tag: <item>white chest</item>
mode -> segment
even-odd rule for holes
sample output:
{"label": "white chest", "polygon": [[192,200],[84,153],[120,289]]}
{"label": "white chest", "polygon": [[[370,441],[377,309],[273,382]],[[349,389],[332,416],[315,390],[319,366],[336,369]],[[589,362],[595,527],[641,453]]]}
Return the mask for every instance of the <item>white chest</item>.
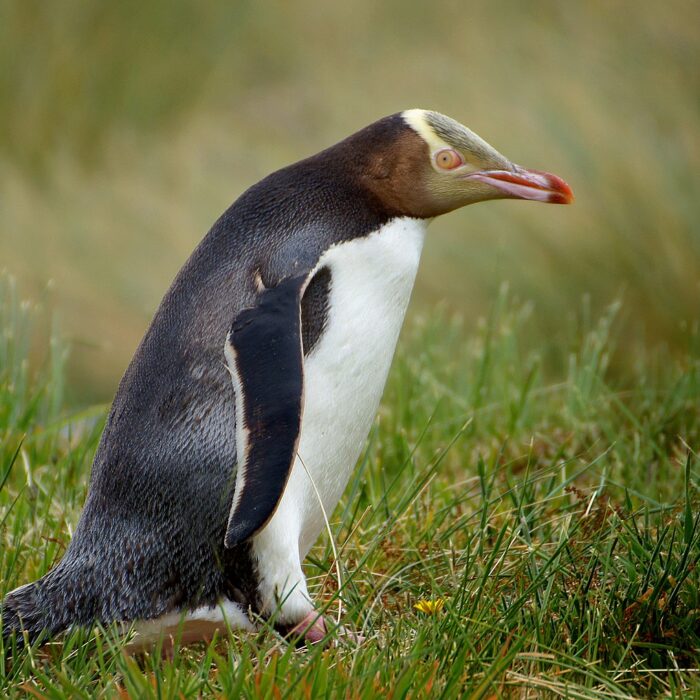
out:
{"label": "white chest", "polygon": [[304,362],[305,386],[304,409],[298,455],[284,497],[292,499],[300,518],[299,547],[303,558],[324,525],[315,489],[309,482],[308,470],[329,516],[340,498],[361,451],[377,410],[415,279],[424,240],[425,222],[405,218],[392,221],[374,234],[333,247],[322,256],[317,268],[328,267],[331,272],[328,317],[324,332]]}

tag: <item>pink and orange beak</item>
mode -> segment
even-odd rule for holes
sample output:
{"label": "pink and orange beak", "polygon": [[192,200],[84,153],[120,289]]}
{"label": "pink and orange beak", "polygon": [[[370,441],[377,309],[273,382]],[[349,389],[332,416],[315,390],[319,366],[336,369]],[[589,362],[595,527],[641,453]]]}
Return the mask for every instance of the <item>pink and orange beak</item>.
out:
{"label": "pink and orange beak", "polygon": [[513,172],[505,170],[485,170],[471,173],[464,179],[473,179],[490,185],[501,191],[504,197],[539,201],[548,203],[563,204],[569,204],[573,202],[574,196],[570,186],[561,178],[548,172],[524,169],[516,165]]}

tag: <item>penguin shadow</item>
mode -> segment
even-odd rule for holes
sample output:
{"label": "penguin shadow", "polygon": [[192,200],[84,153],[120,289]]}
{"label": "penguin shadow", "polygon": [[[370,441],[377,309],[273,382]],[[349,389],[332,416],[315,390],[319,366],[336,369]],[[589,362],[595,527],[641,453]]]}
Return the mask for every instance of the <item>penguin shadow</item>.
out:
{"label": "penguin shadow", "polygon": [[365,642],[365,637],[349,627],[341,625],[328,626],[322,612],[314,611],[299,623],[293,625],[278,622],[275,615],[268,619],[253,615],[253,630],[242,630],[221,624],[204,621],[190,622],[164,630],[155,638],[142,639],[132,633],[122,634],[121,643],[118,650],[128,657],[144,662],[153,657],[172,662],[181,651],[198,649],[204,651],[211,646],[217,647],[239,643],[269,647],[267,654],[290,647],[297,650],[323,649],[343,645],[357,646]]}
{"label": "penguin shadow", "polygon": [[[299,626],[279,625],[273,626],[269,624],[258,629],[256,633],[246,632],[237,634],[233,631],[229,633],[218,629],[204,629],[173,634],[164,634],[154,643],[140,643],[136,640],[130,641],[121,647],[121,653],[145,666],[153,657],[163,662],[175,662],[182,651],[206,653],[212,646],[217,653],[223,653],[232,644],[247,644],[260,648],[267,647],[265,656],[282,652],[290,647],[296,651],[303,652],[313,649],[326,649],[344,642],[355,645],[361,643],[365,638],[343,629],[336,636],[329,634],[323,622],[314,624],[310,637],[308,629],[302,630]],[[275,641],[270,644],[271,636]]]}

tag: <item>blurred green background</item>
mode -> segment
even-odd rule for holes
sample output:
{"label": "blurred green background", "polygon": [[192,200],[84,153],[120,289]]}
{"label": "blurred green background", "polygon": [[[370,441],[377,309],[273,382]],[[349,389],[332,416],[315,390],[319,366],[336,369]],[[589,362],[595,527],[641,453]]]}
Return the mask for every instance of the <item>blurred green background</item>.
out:
{"label": "blurred green background", "polygon": [[507,201],[467,208],[432,224],[411,313],[422,313],[440,301],[471,324],[486,311],[504,281],[516,298],[533,301],[535,326],[545,355],[584,306],[595,313],[620,296],[624,300],[616,366],[620,371],[648,346],[682,347],[700,312],[700,4],[695,0],[601,2],[394,0],[333,3],[316,0],[258,2],[41,0],[0,1],[0,265],[18,277],[22,294],[46,299],[71,339],[70,385],[73,402],[108,400],[173,275],[214,220],[245,188],[278,167],[315,152],[385,114],[416,106],[440,110],[466,124],[518,164],[553,171],[568,180],[578,197],[572,208]]}

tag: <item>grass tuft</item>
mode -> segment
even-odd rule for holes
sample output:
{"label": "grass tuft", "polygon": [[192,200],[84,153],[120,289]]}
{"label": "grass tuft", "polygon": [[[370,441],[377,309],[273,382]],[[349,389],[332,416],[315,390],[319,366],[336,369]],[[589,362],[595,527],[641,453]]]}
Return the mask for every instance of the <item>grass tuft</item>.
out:
{"label": "grass tuft", "polygon": [[[0,693],[7,697],[69,698],[328,697],[528,697],[617,698],[643,695],[680,697],[697,691],[700,660],[700,473],[697,449],[700,440],[698,340],[693,337],[683,358],[650,354],[613,383],[608,370],[621,308],[616,304],[598,319],[584,319],[561,349],[562,376],[551,376],[542,365],[530,307],[516,303],[504,289],[489,315],[473,333],[442,312],[410,324],[401,342],[377,423],[346,495],[330,519],[332,539],[325,533],[305,563],[313,596],[332,618],[342,605],[341,624],[366,636],[361,647],[336,634],[330,646],[299,650],[283,643],[270,628],[176,651],[173,659],[162,661],[157,653],[129,659],[114,629],[81,630],[40,648],[11,652],[0,665]],[[61,368],[65,352],[59,340],[49,341],[40,370],[30,373],[25,362],[41,317],[33,306],[19,302],[12,281],[5,278],[0,285],[3,363],[0,378],[0,538],[0,594],[41,575],[60,558],[77,521],[105,408],[75,414],[63,409]],[[343,587],[338,587],[333,541]]]}

